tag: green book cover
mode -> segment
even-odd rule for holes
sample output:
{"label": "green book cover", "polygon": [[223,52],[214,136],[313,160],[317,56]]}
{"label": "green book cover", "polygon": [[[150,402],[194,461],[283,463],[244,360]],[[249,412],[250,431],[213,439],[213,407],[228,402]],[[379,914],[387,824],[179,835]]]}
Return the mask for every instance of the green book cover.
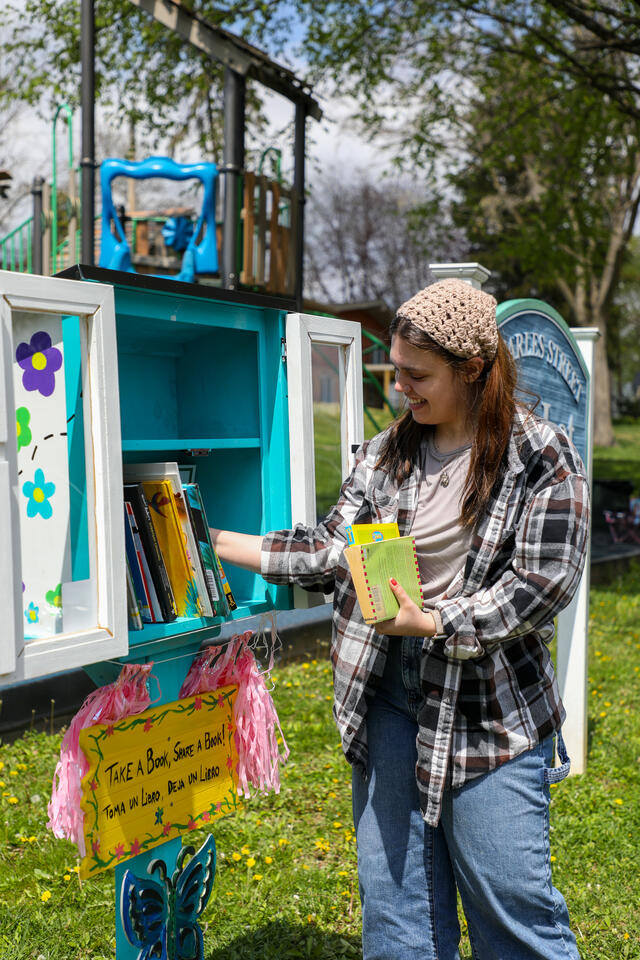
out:
{"label": "green book cover", "polygon": [[399,607],[389,583],[390,578],[394,578],[405,590],[410,597],[418,606],[422,607],[421,583],[414,537],[409,536],[349,546],[344,551],[349,565],[364,619],[369,624],[393,618],[397,612]]}

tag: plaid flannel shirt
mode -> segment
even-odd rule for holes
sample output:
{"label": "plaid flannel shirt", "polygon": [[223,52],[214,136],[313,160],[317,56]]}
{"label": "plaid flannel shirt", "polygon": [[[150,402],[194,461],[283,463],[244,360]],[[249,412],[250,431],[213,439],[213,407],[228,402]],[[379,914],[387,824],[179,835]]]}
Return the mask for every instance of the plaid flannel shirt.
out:
{"label": "plaid flannel shirt", "polygon": [[[420,674],[424,699],[419,715],[417,779],[424,819],[434,826],[439,820],[443,789],[459,786],[529,749],[560,728],[565,716],[547,644],[554,635],[553,618],[569,603],[579,583],[588,545],[589,493],[584,468],[575,449],[562,430],[518,408],[501,475],[494,488],[490,504],[476,526],[464,568],[435,607],[442,621],[443,634],[425,639]],[[309,590],[334,591],[332,653],[334,681],[334,715],[347,759],[366,777],[367,750],[366,701],[374,694],[384,669],[389,642],[397,642],[364,623],[343,552],[348,524],[397,521],[401,536],[410,533],[418,501],[420,474],[418,466],[400,486],[376,465],[384,433],[360,447],[352,473],[342,486],[338,502],[320,525],[270,533],[262,539],[261,570],[266,580],[279,584],[296,584]]]}

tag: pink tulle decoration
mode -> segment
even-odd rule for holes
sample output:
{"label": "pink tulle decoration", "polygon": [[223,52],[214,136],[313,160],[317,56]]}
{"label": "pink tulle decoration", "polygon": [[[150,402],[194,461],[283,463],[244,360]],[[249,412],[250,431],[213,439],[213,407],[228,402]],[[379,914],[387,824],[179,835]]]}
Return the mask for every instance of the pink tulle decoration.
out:
{"label": "pink tulle decoration", "polygon": [[[253,633],[249,631],[241,635],[235,635],[223,650],[215,646],[207,648],[194,659],[180,692],[180,697],[188,697],[229,685],[237,687],[234,709],[235,741],[238,757],[238,794],[247,798],[251,796],[250,785],[263,795],[273,789],[277,794],[280,790],[279,763],[286,761],[289,754],[272,698],[252,651],[247,644]],[[279,751],[276,729],[280,734],[283,750]],[[273,667],[273,656],[266,671]]]}
{"label": "pink tulle decoration", "polygon": [[147,682],[153,664],[125,664],[116,681],[92,692],[74,717],[62,741],[60,756],[54,775],[51,799],[48,807],[49,821],[47,825],[57,838],[71,839],[77,844],[81,858],[86,854],[83,828],[84,814],[80,806],[82,794],[81,782],[90,767],[79,745],[79,735],[81,730],[99,723],[110,724],[129,716],[141,713],[151,705]]}

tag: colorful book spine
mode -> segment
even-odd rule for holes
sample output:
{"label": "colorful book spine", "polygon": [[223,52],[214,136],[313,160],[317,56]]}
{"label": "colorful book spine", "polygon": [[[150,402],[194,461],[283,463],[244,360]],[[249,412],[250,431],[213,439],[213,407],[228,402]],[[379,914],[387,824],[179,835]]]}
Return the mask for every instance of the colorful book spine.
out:
{"label": "colorful book spine", "polygon": [[127,598],[127,606],[129,629],[137,631],[143,629],[143,624],[134,588],[132,575],[130,570],[128,558],[126,560],[126,576]]}
{"label": "colorful book spine", "polygon": [[187,507],[196,539],[196,543],[214,616],[226,616],[228,612],[223,590],[219,577],[214,551],[211,543],[204,505],[198,484],[190,482],[183,484]]}
{"label": "colorful book spine", "polygon": [[171,585],[150,512],[141,482],[124,485],[124,495],[126,500],[132,504],[145,555],[147,559],[161,609],[163,622],[173,622],[178,614]]}
{"label": "colorful book spine", "polygon": [[178,617],[202,617],[202,608],[192,567],[188,556],[182,528],[170,482],[166,480],[144,480],[141,485],[148,503],[159,546],[162,553],[175,601]]}
{"label": "colorful book spine", "polygon": [[180,490],[172,486],[173,494],[180,523],[182,528],[187,556],[193,573],[200,602],[202,614],[207,617],[212,617],[216,615],[210,600],[205,573],[202,563],[196,535],[184,490],[184,485],[180,483]]}
{"label": "colorful book spine", "polygon": [[226,602],[230,611],[234,611],[237,607],[237,604],[229,583],[218,555],[214,551],[214,554],[222,587]]}
{"label": "colorful book spine", "polygon": [[125,548],[128,568],[141,618],[143,622],[152,622],[150,603],[134,542],[128,510],[129,505],[125,502],[124,506]]}
{"label": "colorful book spine", "polygon": [[139,566],[149,603],[150,615],[150,622],[162,622],[163,618],[162,609],[160,605],[152,576],[143,546],[134,511],[131,503],[125,500],[125,508],[127,512],[129,522]]}

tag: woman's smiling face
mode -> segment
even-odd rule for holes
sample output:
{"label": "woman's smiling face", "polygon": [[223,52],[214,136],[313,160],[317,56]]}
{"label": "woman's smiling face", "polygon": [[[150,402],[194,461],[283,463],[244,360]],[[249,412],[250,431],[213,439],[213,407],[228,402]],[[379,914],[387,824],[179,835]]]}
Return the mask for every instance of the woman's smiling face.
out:
{"label": "woman's smiling face", "polygon": [[396,370],[395,390],[405,395],[414,420],[420,424],[458,428],[465,425],[470,415],[466,392],[459,374],[438,354],[412,345],[398,335],[394,335],[391,344],[390,359]]}

